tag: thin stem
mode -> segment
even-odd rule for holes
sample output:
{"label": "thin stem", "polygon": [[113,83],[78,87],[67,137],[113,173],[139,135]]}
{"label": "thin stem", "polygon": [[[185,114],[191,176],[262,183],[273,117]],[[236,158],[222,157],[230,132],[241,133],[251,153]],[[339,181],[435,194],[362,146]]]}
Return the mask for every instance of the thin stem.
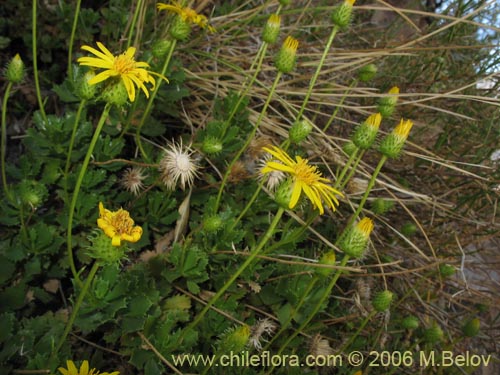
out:
{"label": "thin stem", "polygon": [[58,344],[52,354],[52,358],[56,355],[64,343],[73,325],[76,318],[85,296],[99,268],[97,260],[93,265],[79,295],[74,307],[71,315],[67,323],[64,331],[62,335],[59,340]]}
{"label": "thin stem", "polygon": [[301,107],[296,117],[297,120],[300,120],[301,117],[309,100],[316,82],[325,60],[333,41],[338,30],[338,26],[334,26],[324,50],[322,56],[315,72],[311,79],[307,92]]}
{"label": "thin stem", "polygon": [[373,173],[366,190],[364,195],[355,212],[350,219],[346,227],[349,228],[357,217],[358,217],[364,205],[365,204],[370,192],[374,185],[377,177],[382,167],[387,159],[387,156],[383,155]]}
{"label": "thin stem", "polygon": [[339,188],[344,177],[347,171],[354,160],[359,150],[359,148],[356,148],[350,155],[348,160],[344,166],[341,172],[336,180],[334,188]]}
{"label": "thin stem", "polygon": [[76,137],[76,132],[78,128],[79,123],[82,111],[85,106],[86,102],[86,100],[81,100],[76,115],[71,136],[70,141],[64,172],[65,182],[65,192],[67,196],[67,184],[68,174],[71,162],[72,151],[74,146],[74,142]]}
{"label": "thin stem", "polygon": [[361,152],[358,157],[357,157],[355,162],[344,181],[341,182],[340,186],[340,190],[343,190],[348,181],[351,179],[355,172],[365,152],[365,150],[361,150]]}
{"label": "thin stem", "polygon": [[[154,89],[151,94],[140,122],[137,127],[136,132],[136,143],[139,148],[145,159],[148,159],[146,152],[142,146],[140,134],[143,126],[151,110],[153,102],[162,83],[162,78],[156,85]],[[162,67],[161,76],[164,77],[174,51],[176,44],[176,40],[173,40],[170,49]]]}
{"label": "thin stem", "polygon": [[40,87],[38,75],[37,56],[37,0],[32,0],[32,45],[33,65],[34,77],[36,90],[36,94],[38,102],[40,108],[40,112],[43,120],[47,125],[48,122],[47,117],[44,108],[44,104],[42,100]]}
{"label": "thin stem", "polygon": [[[288,338],[278,351],[277,355],[280,355],[289,343],[305,328],[316,315],[321,308],[323,304],[327,299],[330,295],[332,290],[343,271],[339,269],[332,278],[330,282],[325,291],[313,310],[309,315],[302,323],[298,329]],[[349,255],[345,255],[340,264],[340,267],[344,267],[347,263],[349,259]]]}
{"label": "thin stem", "polygon": [[7,145],[6,122],[7,102],[9,97],[12,86],[12,82],[9,82],[7,85],[3,100],[2,106],[1,125],[1,146],[0,144],[1,150],[1,170],[3,187],[6,197],[12,202],[12,197],[9,190],[7,183],[6,172],[5,167],[6,149]]}
{"label": "thin stem", "polygon": [[73,45],[79,16],[81,5],[81,0],[77,0],[74,16],[71,34],[70,37],[68,51],[68,67],[67,69],[68,75],[72,80],[72,59]]}
{"label": "thin stem", "polygon": [[359,334],[364,328],[366,325],[377,312],[378,311],[374,310],[369,313],[360,325],[355,333],[349,337],[348,341],[343,345],[339,352],[340,353],[344,352],[354,341]]}
{"label": "thin stem", "polygon": [[340,108],[343,104],[349,93],[353,87],[357,84],[358,80],[356,79],[355,78],[349,87],[344,94],[327,123],[323,129],[323,132],[327,132],[326,131],[330,126],[335,118]]}
{"label": "thin stem", "polygon": [[127,49],[129,48],[131,44],[132,36],[142,5],[142,1],[144,0],[138,0],[134,13],[127,38]]}
{"label": "thin stem", "polygon": [[67,252],[71,270],[75,279],[78,284],[81,284],[75,265],[72,250],[72,229],[74,213],[80,189],[92,154],[104,124],[108,116],[111,106],[108,102],[105,106],[102,113],[85,157],[76,183],[71,202],[69,211],[67,235]]}
{"label": "thin stem", "polygon": [[267,99],[257,120],[243,147],[239,150],[231,162],[228,166],[219,189],[215,205],[215,211],[217,211],[220,204],[221,199],[223,190],[231,172],[233,166],[248,146],[252,140],[266,112],[282,74],[281,72],[278,72],[268,95]]}
{"label": "thin stem", "polygon": [[255,201],[259,194],[263,186],[264,182],[265,181],[261,181],[255,191],[248,203],[247,203],[245,207],[240,213],[240,214],[232,225],[228,230],[230,232],[234,229],[239,222],[245,215]]}
{"label": "thin stem", "polygon": [[280,207],[276,213],[276,214],[268,229],[257,246],[238,269],[214,296],[208,302],[203,309],[189,325],[185,329],[179,340],[182,341],[185,333],[195,328],[200,322],[208,311],[235,281],[248,266],[252,263],[275,232],[277,226],[284,212],[284,209]]}

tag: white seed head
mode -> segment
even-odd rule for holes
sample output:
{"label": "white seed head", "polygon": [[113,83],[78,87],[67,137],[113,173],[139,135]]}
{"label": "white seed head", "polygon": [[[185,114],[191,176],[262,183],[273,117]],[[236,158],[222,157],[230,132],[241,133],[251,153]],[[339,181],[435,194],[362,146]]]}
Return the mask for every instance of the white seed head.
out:
{"label": "white seed head", "polygon": [[143,173],[143,169],[139,167],[134,167],[132,168],[127,168],[124,172],[121,179],[120,183],[125,189],[137,196],[144,187],[143,180],[148,176]]}
{"label": "white seed head", "polygon": [[162,175],[162,180],[169,190],[174,190],[178,183],[182,190],[193,185],[194,178],[199,176],[198,169],[199,167],[197,162],[193,156],[194,151],[187,146],[183,146],[182,141],[178,143],[173,142],[168,145],[160,162],[159,169]]}

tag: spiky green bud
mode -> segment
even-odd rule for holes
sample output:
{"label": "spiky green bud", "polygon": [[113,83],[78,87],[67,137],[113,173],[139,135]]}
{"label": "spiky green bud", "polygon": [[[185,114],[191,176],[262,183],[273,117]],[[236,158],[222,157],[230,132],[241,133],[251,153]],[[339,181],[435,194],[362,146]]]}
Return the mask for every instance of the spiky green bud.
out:
{"label": "spiky green bud", "polygon": [[358,79],[362,82],[367,82],[373,79],[377,73],[377,69],[376,65],[372,64],[369,64],[364,66],[358,70]]}
{"label": "spiky green bud", "polygon": [[91,245],[87,247],[86,254],[98,262],[103,265],[117,263],[126,258],[125,252],[127,248],[125,245],[117,246],[113,246],[112,241],[103,231],[95,230],[89,237]]}
{"label": "spiky green bud", "polygon": [[[323,254],[319,261],[319,264],[330,265],[332,266],[336,264],[336,255],[334,251],[330,251],[324,254]],[[318,275],[323,276],[327,276],[331,274],[334,270],[330,268],[316,267],[315,270]]]}
{"label": "spiky green bud", "polygon": [[374,141],[378,132],[382,117],[379,113],[370,115],[360,126],[358,126],[352,138],[353,143],[358,147],[365,150],[370,148]]}
{"label": "spiky green bud", "polygon": [[419,326],[419,321],[417,317],[415,316],[407,316],[402,320],[401,324],[404,329],[413,330],[417,329]]}
{"label": "spiky green bud", "polygon": [[291,200],[292,191],[292,187],[293,183],[291,179],[287,179],[280,183],[275,192],[274,198],[276,202],[277,202],[279,206],[285,209],[289,209],[289,205]]}
{"label": "spiky green bud", "polygon": [[299,43],[294,37],[288,36],[282,46],[275,58],[274,63],[275,61],[275,68],[282,73],[289,73],[294,69],[296,61],[296,54]]}
{"label": "spiky green bud", "polygon": [[393,293],[387,290],[385,290],[380,292],[375,295],[372,301],[372,305],[374,309],[378,312],[382,312],[388,310],[393,299]]}
{"label": "spiky green bud", "polygon": [[418,230],[417,226],[413,223],[410,222],[406,223],[401,227],[401,233],[407,237],[413,236],[417,231]]}
{"label": "spiky green bud", "polygon": [[462,331],[464,335],[468,337],[472,337],[476,336],[479,332],[480,328],[480,322],[479,318],[475,318],[468,320],[462,328]]}
{"label": "spiky green bud", "polygon": [[281,22],[281,18],[280,16],[276,14],[272,14],[268,19],[263,29],[262,36],[263,41],[270,44],[274,44],[276,41],[278,37],[280,29]]}
{"label": "spiky green bud", "polygon": [[386,213],[391,210],[394,206],[394,203],[395,202],[380,198],[376,198],[371,204],[371,208],[374,213],[378,215],[382,215]]}
{"label": "spiky green bud", "polygon": [[16,54],[11,60],[8,64],[5,73],[7,80],[13,83],[17,83],[21,82],[24,78],[25,74],[25,71],[24,64],[19,54]]}
{"label": "spiky green bud", "polygon": [[188,296],[182,295],[176,295],[174,296],[169,298],[164,302],[163,307],[164,310],[189,310],[191,307],[191,300]]}
{"label": "spiky green bud", "polygon": [[155,41],[152,46],[152,52],[153,56],[160,59],[165,57],[167,53],[171,48],[173,41],[169,39],[161,39],[156,41]]}
{"label": "spiky green bud", "polygon": [[413,125],[413,121],[401,119],[400,123],[395,127],[393,131],[384,138],[381,143],[379,149],[382,154],[390,158],[397,158],[402,150],[403,147],[408,137],[410,131]]}
{"label": "spiky green bud", "polygon": [[33,208],[37,208],[41,206],[47,198],[48,194],[48,191],[45,185],[36,181],[32,180],[22,180],[19,184],[17,189],[17,193],[22,203],[28,205]]}
{"label": "spiky green bud", "polygon": [[349,156],[353,155],[353,154],[358,148],[350,139],[348,142],[344,144],[342,148],[345,153]]}
{"label": "spiky green bud", "polygon": [[437,343],[443,340],[444,334],[441,328],[434,322],[431,327],[430,327],[424,331],[423,336],[425,341],[431,344]]}
{"label": "spiky green bud", "polygon": [[76,94],[80,99],[84,100],[88,100],[92,99],[95,95],[97,87],[97,84],[90,84],[89,81],[95,77],[95,73],[92,71],[88,71],[78,78],[76,82],[75,88]]}
{"label": "spiky green bud", "polygon": [[217,232],[218,231],[223,227],[224,223],[220,215],[215,214],[208,217],[203,220],[203,228],[206,232],[213,233]]}
{"label": "spiky green bud", "polygon": [[349,25],[351,21],[352,15],[352,11],[355,0],[345,0],[343,3],[335,8],[332,14],[332,20],[333,24],[341,29],[346,29]]}
{"label": "spiky green bud", "polygon": [[353,258],[359,259],[363,256],[367,246],[369,238],[374,226],[372,220],[366,217],[361,220],[361,221],[347,229],[342,233],[338,241],[338,245],[341,250],[346,254]]}
{"label": "spiky green bud", "polygon": [[289,138],[292,143],[298,144],[305,140],[312,130],[313,128],[312,124],[307,120],[305,119],[301,119],[303,120],[296,121],[292,126],[289,131]]}
{"label": "spiky green bud", "polygon": [[189,36],[191,32],[191,27],[189,23],[181,18],[179,15],[176,15],[169,30],[171,37],[179,41],[183,41],[187,39]]}
{"label": "spiky green bud", "polygon": [[118,80],[105,87],[101,94],[101,99],[106,102],[110,104],[115,105],[120,107],[127,103],[128,98],[128,94],[124,84],[122,80]]}
{"label": "spiky green bud", "polygon": [[453,266],[449,264],[440,264],[439,267],[439,271],[442,277],[446,278],[454,275],[456,271],[454,266]]}
{"label": "spiky green bud", "polygon": [[387,96],[380,98],[377,109],[381,114],[383,118],[390,117],[393,113],[398,100],[399,93],[399,89],[397,86],[393,86],[388,92]]}
{"label": "spiky green bud", "polygon": [[232,352],[237,353],[244,349],[248,342],[250,335],[250,328],[246,325],[242,325],[223,334],[219,342],[218,349],[218,353],[230,353]]}
{"label": "spiky green bud", "polygon": [[221,140],[217,138],[210,136],[206,136],[202,144],[201,150],[205,153],[209,155],[212,155],[217,154],[223,150],[223,144]]}

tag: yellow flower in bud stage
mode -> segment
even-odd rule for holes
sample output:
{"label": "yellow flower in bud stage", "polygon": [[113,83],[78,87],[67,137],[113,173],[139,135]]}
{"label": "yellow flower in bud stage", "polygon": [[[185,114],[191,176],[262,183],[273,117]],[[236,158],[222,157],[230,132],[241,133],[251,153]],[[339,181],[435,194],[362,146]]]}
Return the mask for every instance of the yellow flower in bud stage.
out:
{"label": "yellow flower in bud stage", "polygon": [[188,23],[197,24],[199,27],[208,29],[211,32],[216,32],[215,28],[209,25],[207,17],[199,14],[194,10],[188,7],[184,7],[179,3],[175,1],[172,1],[172,4],[158,3],[156,8],[159,10],[164,10],[172,12],[177,14],[183,21]]}
{"label": "yellow flower in bud stage", "polygon": [[89,368],[89,363],[87,360],[83,361],[83,362],[79,370],[76,367],[73,361],[67,359],[67,369],[60,367],[57,369],[64,375],[119,375],[119,371],[117,371],[110,373],[107,372],[101,373],[98,370]]}
{"label": "yellow flower in bud stage", "polygon": [[381,113],[377,113],[369,116],[356,130],[353,136],[352,140],[355,145],[361,149],[368,149],[373,143],[377,134],[382,118]]}
{"label": "yellow flower in bud stage", "polygon": [[369,218],[365,217],[356,224],[345,230],[341,235],[338,241],[338,245],[341,250],[346,254],[354,258],[358,259],[363,256],[367,246],[370,235],[373,230],[374,226],[373,221]]}
{"label": "yellow flower in bud stage", "polygon": [[382,117],[390,117],[394,111],[396,105],[398,100],[400,90],[398,86],[393,86],[389,91],[387,96],[383,97],[379,100],[378,107],[378,111],[381,113]]}
{"label": "yellow flower in bud stage", "polygon": [[275,43],[276,40],[278,36],[280,29],[281,22],[281,18],[279,15],[275,14],[271,14],[265,26],[264,27],[262,34],[262,38],[264,42],[271,44]]}
{"label": "yellow flower in bud stage", "polygon": [[322,201],[333,210],[335,210],[335,205],[340,205],[335,195],[344,196],[340,192],[329,185],[330,181],[326,178],[322,177],[316,166],[308,165],[308,160],[303,159],[299,156],[294,160],[284,151],[274,145],[272,149],[264,147],[263,149],[279,161],[269,160],[261,171],[262,174],[270,173],[276,171],[281,171],[289,174],[292,181],[291,189],[292,191],[288,207],[292,209],[296,206],[303,191],[312,203],[314,207],[319,209],[320,214],[324,214],[324,210]]}
{"label": "yellow flower in bud stage", "polygon": [[355,0],[345,0],[341,5],[337,6],[332,14],[332,21],[338,28],[344,29],[350,24],[352,15],[352,10]]}
{"label": "yellow flower in bud stage", "polygon": [[288,36],[285,40],[281,48],[275,58],[275,65],[278,70],[282,73],[288,73],[292,71],[295,65],[296,59],[296,54],[299,44],[298,40],[290,36]]}
{"label": "yellow flower in bud stage", "polygon": [[106,235],[112,239],[112,246],[120,246],[122,240],[134,243],[140,240],[143,232],[141,226],[134,226],[134,221],[131,219],[128,211],[121,209],[114,212],[104,208],[104,207],[101,201],[99,204],[99,210],[100,216],[97,221],[98,227],[102,229]]}
{"label": "yellow flower in bud stage", "polygon": [[401,119],[399,124],[395,127],[393,131],[383,139],[380,145],[380,152],[386,156],[392,158],[398,157],[408,137],[409,133],[413,126],[413,122],[411,120],[407,120]]}
{"label": "yellow flower in bud stage", "polygon": [[[97,75],[89,81],[89,84],[96,84],[109,78],[116,77],[121,79],[126,89],[130,101],[133,102],[135,99],[135,86],[141,89],[148,98],[150,93],[144,83],[150,83],[154,89],[156,83],[151,74],[156,74],[147,70],[149,64],[145,62],[135,62],[134,57],[136,50],[134,47],[129,47],[125,53],[115,56],[101,43],[97,41],[97,45],[101,51],[86,45],[81,48],[91,53],[98,57],[82,57],[77,60],[81,65],[88,66],[105,70]],[[159,77],[168,81],[165,77],[158,75]]]}

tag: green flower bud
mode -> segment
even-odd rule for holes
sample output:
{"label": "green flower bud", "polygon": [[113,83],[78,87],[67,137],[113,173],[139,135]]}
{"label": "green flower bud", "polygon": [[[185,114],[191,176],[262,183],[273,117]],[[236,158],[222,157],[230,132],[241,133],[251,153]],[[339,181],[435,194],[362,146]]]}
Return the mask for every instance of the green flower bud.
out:
{"label": "green flower bud", "polygon": [[372,64],[369,64],[359,69],[358,74],[358,79],[362,82],[367,82],[373,79],[377,73],[377,69],[376,65]]}
{"label": "green flower bud", "polygon": [[363,256],[367,246],[370,234],[372,231],[374,226],[372,220],[366,217],[361,220],[361,221],[347,229],[342,233],[339,239],[338,244],[339,247],[343,252],[351,257],[358,259]]}
{"label": "green flower bud", "polygon": [[218,353],[229,353],[233,352],[235,353],[239,352],[244,349],[248,342],[250,335],[250,329],[247,325],[243,325],[224,333],[219,342],[218,349]]}
{"label": "green flower bud", "polygon": [[394,206],[394,203],[395,202],[380,198],[376,198],[371,204],[371,208],[374,213],[378,215],[382,215],[386,213],[391,210]]}
{"label": "green flower bud", "polygon": [[122,106],[127,102],[128,98],[128,94],[124,84],[123,84],[122,80],[118,80],[111,84],[106,87],[103,91],[101,95],[101,99],[106,102],[118,106]]}
{"label": "green flower bud", "polygon": [[402,227],[401,229],[401,233],[407,237],[409,237],[413,235],[417,232],[418,228],[417,227],[414,223],[405,223]]}
{"label": "green flower bud", "polygon": [[377,109],[381,114],[383,118],[385,118],[390,117],[393,113],[398,100],[399,90],[398,86],[393,86],[389,91],[387,96],[380,99],[378,105]]}
{"label": "green flower bud", "polygon": [[467,321],[467,323],[462,327],[462,331],[464,335],[468,337],[472,337],[476,336],[479,332],[480,328],[480,321],[478,318],[474,318]]}
{"label": "green flower bud", "polygon": [[292,191],[292,185],[293,183],[291,179],[286,179],[277,187],[274,198],[278,205],[283,208],[288,210],[291,199]]}
{"label": "green flower bud", "polygon": [[267,21],[266,25],[265,25],[262,33],[262,37],[263,41],[270,44],[274,44],[276,41],[279,34],[281,21],[281,17],[280,16],[276,14],[272,14]]}
{"label": "green flower bud", "polygon": [[343,3],[335,8],[332,14],[332,20],[333,24],[341,29],[346,29],[349,25],[351,21],[353,4],[355,3],[355,0],[345,0]]}
{"label": "green flower bud", "polygon": [[357,147],[352,141],[348,141],[348,142],[344,144],[342,148],[345,153],[349,156],[350,156],[358,149]]}
{"label": "green flower bud", "polygon": [[21,82],[24,78],[25,74],[24,64],[19,54],[16,54],[11,60],[8,64],[7,67],[5,74],[7,80],[13,83],[17,83]]}
{"label": "green flower bud", "polygon": [[312,130],[313,128],[312,124],[307,120],[303,119],[295,122],[290,129],[289,134],[289,138],[292,143],[298,144],[304,140],[305,140]]}
{"label": "green flower bud", "polygon": [[288,36],[282,46],[275,58],[275,67],[282,73],[288,73],[292,71],[295,66],[296,60],[296,54],[299,43],[294,37]]}
{"label": "green flower bud", "polygon": [[372,305],[374,309],[378,312],[382,312],[388,310],[393,299],[393,293],[387,290],[384,290],[384,291],[377,293],[374,297],[372,301]]}
{"label": "green flower bud", "polygon": [[404,329],[413,330],[417,329],[419,326],[419,321],[417,317],[413,316],[407,316],[402,320],[401,324]]}
{"label": "green flower bud", "polygon": [[[321,259],[319,260],[319,264],[331,265],[335,265],[336,263],[336,255],[334,251],[330,251],[322,255]],[[315,271],[316,273],[321,276],[327,276],[333,272],[334,270],[330,268],[315,267]]]}
{"label": "green flower bud", "polygon": [[423,336],[425,341],[432,344],[437,343],[443,340],[444,334],[441,328],[435,323],[433,323],[433,325],[429,328],[424,331]]}
{"label": "green flower bud", "polygon": [[379,127],[382,119],[380,113],[370,115],[360,126],[358,126],[352,138],[353,143],[358,147],[365,150],[370,148],[373,143],[378,132]]}
{"label": "green flower bud", "polygon": [[86,254],[90,257],[94,259],[102,265],[107,264],[112,264],[120,261],[126,258],[125,252],[127,248],[125,245],[117,246],[113,246],[112,241],[104,232],[99,230],[95,230],[89,237],[91,244],[86,250]]}
{"label": "green flower bud", "polygon": [[77,80],[75,87],[76,94],[83,100],[89,100],[93,98],[95,94],[97,88],[97,84],[89,84],[89,81],[95,77],[95,73],[92,71],[88,71],[82,76]]}
{"label": "green flower bud", "polygon": [[152,53],[154,57],[159,58],[164,58],[167,53],[170,49],[172,45],[173,41],[168,39],[162,39],[155,41],[152,46]]}
{"label": "green flower bud", "polygon": [[285,6],[289,5],[291,1],[289,0],[279,0],[280,5]]}
{"label": "green flower bud", "polygon": [[451,276],[455,274],[455,271],[456,273],[455,267],[449,264],[440,264],[439,267],[439,271],[442,277],[446,278]]}
{"label": "green flower bud", "polygon": [[217,232],[218,231],[223,227],[224,223],[222,219],[219,215],[212,215],[208,217],[203,221],[203,228],[206,232],[213,233]]}
{"label": "green flower bud", "polygon": [[18,187],[17,192],[22,203],[28,205],[33,208],[39,208],[47,198],[48,194],[48,191],[45,185],[33,180],[24,180],[19,183]]}
{"label": "green flower bud", "polygon": [[207,136],[204,140],[201,148],[203,152],[209,155],[217,154],[222,151],[223,147],[223,145],[222,141],[217,138],[209,136]]}
{"label": "green flower bud", "polygon": [[191,32],[191,27],[189,23],[185,21],[179,16],[177,15],[174,19],[169,31],[171,36],[175,39],[179,41],[183,41],[187,39],[189,36]]}
{"label": "green flower bud", "polygon": [[401,119],[400,123],[396,126],[394,130],[383,139],[380,145],[379,149],[382,154],[390,158],[397,158],[399,155],[408,137],[410,131],[413,125],[413,121]]}

